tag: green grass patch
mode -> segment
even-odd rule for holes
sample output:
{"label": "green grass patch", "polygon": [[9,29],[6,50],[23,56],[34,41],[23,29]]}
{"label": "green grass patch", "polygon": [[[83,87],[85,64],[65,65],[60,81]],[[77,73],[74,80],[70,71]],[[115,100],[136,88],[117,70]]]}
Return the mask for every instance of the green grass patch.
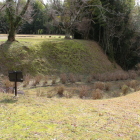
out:
{"label": "green grass patch", "polygon": [[27,38],[17,38],[18,42],[12,42],[14,43],[6,42],[2,44],[1,43],[0,49],[1,49],[0,53],[0,57],[1,61],[0,64],[2,67],[1,71],[20,70],[24,72],[25,73],[29,73],[33,75],[40,73],[44,74],[61,73],[77,73],[82,74],[97,73],[101,73],[111,71],[115,71],[113,70],[119,69],[119,67],[115,68],[113,64],[111,63],[98,45],[97,43],[91,41],[77,40],[66,40],[57,36],[55,38],[54,36],[50,38],[48,37],[44,38],[46,37],[35,36],[37,37]]}

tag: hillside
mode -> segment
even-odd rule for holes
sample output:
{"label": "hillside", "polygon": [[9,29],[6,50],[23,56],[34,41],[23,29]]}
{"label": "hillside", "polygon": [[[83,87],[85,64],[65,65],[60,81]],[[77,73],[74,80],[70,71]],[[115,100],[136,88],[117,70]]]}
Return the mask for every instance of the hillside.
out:
{"label": "hillside", "polygon": [[35,74],[40,73],[44,74],[53,73],[77,73],[82,74],[97,73],[112,72],[116,70],[120,70],[121,68],[117,65],[115,63],[111,63],[103,52],[100,47],[97,43],[92,41],[76,40],[66,40],[59,38],[51,38],[44,39],[36,37],[30,39],[29,37],[27,38],[21,38],[20,37],[19,42],[9,43],[11,42],[1,42],[0,49],[0,60],[1,72],[5,72],[11,70],[20,70],[24,72],[25,73]]}
{"label": "hillside", "polygon": [[[83,139],[90,140],[94,140],[98,139],[105,140],[116,140],[129,139],[136,140],[140,139],[140,109],[139,73],[134,71],[125,72],[123,71],[117,71],[122,69],[116,64],[111,63],[98,44],[92,41],[78,40],[65,40],[57,36],[53,37],[39,37],[35,36],[34,38],[18,38],[18,42],[11,43],[7,42],[1,42],[0,49],[0,59],[1,73],[7,74],[9,70],[19,70],[23,71],[25,77],[25,81],[18,85],[18,98],[13,98],[13,94],[10,94],[10,89],[7,94],[1,92],[11,88],[13,83],[10,83],[8,78],[1,75],[0,100],[0,139],[5,140],[29,139],[34,140],[58,140],[69,140],[73,139],[79,140]],[[95,95],[100,95],[101,98],[96,98]],[[106,99],[112,97],[116,97],[118,98]],[[62,92],[64,96],[60,96]],[[137,91],[139,92],[132,93],[132,92]],[[94,100],[96,99],[103,99],[101,100]],[[64,77],[65,81],[62,80]]]}
{"label": "hillside", "polygon": [[131,139],[136,140],[140,140],[140,93],[139,92],[120,97],[119,98],[100,100],[88,100],[76,99],[54,98],[38,97],[26,95],[20,95],[18,99],[13,99],[12,95],[4,95],[0,93],[0,140],[10,139],[9,140],[23,139],[38,140],[36,139],[44,140],[57,139],[62,140],[66,139],[69,140],[74,139],[79,140],[83,139],[89,140],[93,139],[110,140],[114,139],[115,140],[129,140]]}

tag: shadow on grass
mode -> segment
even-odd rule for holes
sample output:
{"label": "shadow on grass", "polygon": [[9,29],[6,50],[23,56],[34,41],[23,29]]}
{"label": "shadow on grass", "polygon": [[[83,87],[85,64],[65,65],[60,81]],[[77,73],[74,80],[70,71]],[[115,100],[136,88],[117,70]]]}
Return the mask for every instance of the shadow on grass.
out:
{"label": "shadow on grass", "polygon": [[18,101],[14,99],[2,99],[4,100],[0,100],[0,103],[14,103]]}

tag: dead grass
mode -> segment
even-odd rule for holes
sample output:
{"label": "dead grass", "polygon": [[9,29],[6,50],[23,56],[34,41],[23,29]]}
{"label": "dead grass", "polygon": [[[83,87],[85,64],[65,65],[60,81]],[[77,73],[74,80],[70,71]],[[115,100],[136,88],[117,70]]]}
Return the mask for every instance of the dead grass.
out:
{"label": "dead grass", "polygon": [[26,74],[24,78],[23,85],[23,87],[27,87],[29,85],[31,78],[32,77],[28,74]]}
{"label": "dead grass", "polygon": [[93,80],[93,76],[91,75],[90,74],[87,78],[87,83],[91,83]]}
{"label": "dead grass", "polygon": [[60,75],[60,79],[62,83],[62,84],[66,84],[67,80],[67,75],[64,73]]}
{"label": "dead grass", "polygon": [[74,94],[74,90],[68,90],[66,91],[65,89],[64,96],[67,98],[72,98]]}
{"label": "dead grass", "polygon": [[77,81],[80,82],[82,81],[83,77],[82,75],[77,75],[76,78],[77,76]]}
{"label": "dead grass", "polygon": [[56,84],[57,76],[53,76],[52,79],[52,85]]}
{"label": "dead grass", "polygon": [[62,140],[65,139],[88,140],[92,139],[111,140],[118,140],[116,139],[125,140],[140,140],[140,118],[139,120],[140,112],[140,94],[138,91],[137,93],[131,94],[117,98],[104,100],[89,100],[57,98],[50,98],[29,96],[21,96],[17,99],[13,99],[10,95],[4,95],[0,93],[0,113],[1,111],[0,120],[0,127],[1,129],[0,134],[0,138],[4,140],[5,138],[10,139],[32,139],[30,140],[39,139],[58,139]]}
{"label": "dead grass", "polygon": [[136,92],[137,87],[139,84],[137,80],[134,80],[130,81],[130,87],[134,89]]}
{"label": "dead grass", "polygon": [[106,91],[110,91],[111,87],[111,84],[107,82],[105,84],[105,89]]}
{"label": "dead grass", "polygon": [[123,85],[121,88],[122,90],[122,94],[125,95],[128,93],[129,87],[127,85]]}
{"label": "dead grass", "polygon": [[57,88],[57,95],[59,95],[59,97],[63,97],[64,95],[64,86],[61,86]]}
{"label": "dead grass", "polygon": [[132,70],[128,72],[130,78],[132,79],[136,79],[137,75],[138,76],[136,72],[137,71]]}
{"label": "dead grass", "polygon": [[92,91],[92,99],[96,100],[97,99],[102,99],[103,97],[103,91],[99,89],[94,89],[96,90]]}
{"label": "dead grass", "polygon": [[94,87],[96,89],[104,90],[105,88],[105,83],[101,82],[95,82]]}
{"label": "dead grass", "polygon": [[4,86],[6,94],[7,93],[13,93],[14,91],[13,86],[14,88],[14,82],[10,82],[8,77],[5,76],[2,81],[2,82]]}
{"label": "dead grass", "polygon": [[32,86],[38,86],[36,85],[40,84],[41,81],[43,77],[42,75],[38,75],[34,77],[32,84]]}
{"label": "dead grass", "polygon": [[76,80],[76,76],[72,73],[70,73],[69,76],[69,80],[71,83],[75,83],[77,79]]}
{"label": "dead grass", "polygon": [[79,92],[80,90],[79,97],[83,99],[84,98],[88,97],[89,91],[89,87],[85,85],[83,85],[79,87]]}
{"label": "dead grass", "polygon": [[46,85],[48,82],[48,76],[46,76],[48,75],[44,76],[43,81],[43,86],[47,86]]}

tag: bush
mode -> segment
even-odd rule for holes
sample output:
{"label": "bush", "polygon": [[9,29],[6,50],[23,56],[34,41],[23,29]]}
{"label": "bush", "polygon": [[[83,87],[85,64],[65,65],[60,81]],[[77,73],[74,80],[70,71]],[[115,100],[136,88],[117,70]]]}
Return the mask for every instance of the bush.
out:
{"label": "bush", "polygon": [[72,98],[73,94],[74,91],[72,89],[70,92],[66,91],[64,92],[64,96],[67,98]]}
{"label": "bush", "polygon": [[36,85],[40,84],[40,82],[42,79],[42,75],[37,75],[34,79],[32,85],[32,86],[36,86]]}
{"label": "bush", "polygon": [[60,79],[62,83],[62,84],[66,84],[67,80],[67,75],[65,73],[60,75]]}
{"label": "bush", "polygon": [[14,82],[10,82],[8,77],[4,77],[2,81],[3,84],[6,90],[6,93],[13,93],[14,91],[14,87],[13,89],[14,85]]}
{"label": "bush", "polygon": [[129,77],[132,79],[136,79],[137,75],[136,71],[132,70],[127,73],[129,73]]}
{"label": "bush", "polygon": [[27,87],[29,85],[31,77],[28,73],[27,76],[26,74],[23,82],[23,87]]}
{"label": "bush", "polygon": [[117,91],[113,91],[111,94],[111,97],[120,97],[122,94]]}
{"label": "bush", "polygon": [[132,80],[131,82],[130,80],[129,86],[135,90],[135,92],[138,85],[138,81],[134,80]]}
{"label": "bush", "polygon": [[80,88],[80,92],[79,96],[80,98],[84,98],[87,97],[88,93],[89,87],[85,85],[82,85]]}
{"label": "bush", "polygon": [[110,83],[105,83],[105,90],[108,91],[109,91],[111,87]]}
{"label": "bush", "polygon": [[98,99],[102,99],[103,95],[101,94],[103,94],[102,90],[98,89],[97,89],[93,91],[92,92],[92,97],[94,100]]}
{"label": "bush", "polygon": [[64,88],[65,87],[62,86],[58,87],[57,91],[57,95],[59,95],[59,97],[63,97],[64,95]]}
{"label": "bush", "polygon": [[128,93],[129,87],[127,85],[123,85],[121,89],[122,89],[122,94],[125,95]]}
{"label": "bush", "polygon": [[48,76],[45,76],[43,82],[43,86],[47,86],[46,85],[48,82]]}
{"label": "bush", "polygon": [[94,87],[96,89],[104,90],[105,88],[105,84],[102,82],[95,82]]}
{"label": "bush", "polygon": [[92,77],[91,75],[87,77],[87,83],[91,83],[93,79],[93,75]]}
{"label": "bush", "polygon": [[55,76],[53,76],[52,81],[52,85],[56,84],[57,77]]}
{"label": "bush", "polygon": [[50,92],[47,92],[46,96],[48,97],[46,98],[51,98],[55,96],[57,94],[53,91],[49,91]]}
{"label": "bush", "polygon": [[76,76],[74,74],[70,73],[69,76],[69,80],[71,83],[75,83],[76,81]]}
{"label": "bush", "polygon": [[77,75],[77,81],[80,82],[82,81],[83,76],[81,75]]}

